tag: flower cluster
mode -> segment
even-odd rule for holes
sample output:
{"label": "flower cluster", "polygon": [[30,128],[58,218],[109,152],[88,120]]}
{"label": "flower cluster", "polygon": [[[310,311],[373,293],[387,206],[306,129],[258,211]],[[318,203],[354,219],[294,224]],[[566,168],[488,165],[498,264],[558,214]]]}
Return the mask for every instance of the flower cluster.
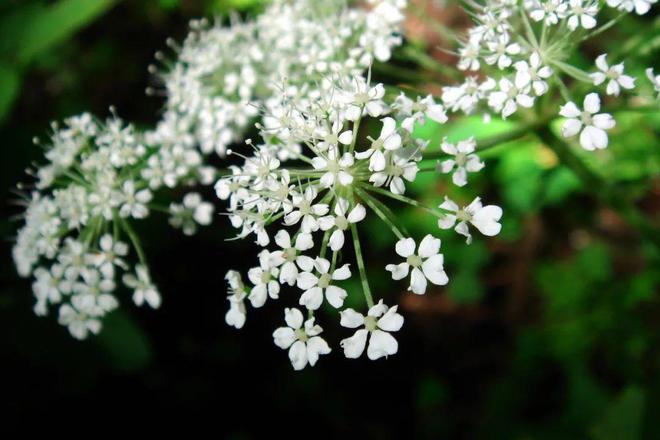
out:
{"label": "flower cluster", "polygon": [[[423,208],[437,218],[441,228],[460,218],[457,232],[468,235],[466,222],[471,223],[486,235],[497,235],[502,210],[494,206],[482,207],[478,200],[463,210],[450,206],[428,207],[406,195],[407,186],[421,172],[436,172],[436,165],[423,160],[429,142],[413,137],[413,127],[430,119],[440,124],[448,121],[444,109],[430,96],[412,99],[402,94],[392,100],[387,98],[382,84],[374,84],[362,76],[332,75],[319,82],[320,98],[312,101],[286,95],[272,112],[265,109],[259,144],[248,142],[254,153],[248,157],[238,154],[244,162],[216,183],[217,197],[227,201],[229,219],[240,238],[252,236],[262,249],[258,254],[258,265],[248,271],[246,283],[236,270],[228,273],[230,307],[225,321],[238,329],[246,323],[247,303],[258,309],[270,300],[290,301],[286,287],[296,287],[300,293],[293,298],[296,305],[306,309],[308,318],[303,324],[303,313],[294,307],[285,310],[287,326],[277,329],[273,335],[276,345],[288,350],[294,369],[315,364],[319,356],[330,352],[329,345],[320,337],[322,330],[316,323],[315,312],[325,304],[341,311],[341,326],[361,329],[340,343],[346,357],[355,358],[363,352],[368,340],[367,357],[375,359],[397,353],[397,342],[390,333],[401,329],[404,320],[396,308],[374,303],[367,277],[358,227],[370,211],[381,219],[398,239],[395,251],[405,259],[403,263],[386,265],[394,281],[410,277],[409,291],[424,295],[429,283],[440,286],[449,283],[440,249],[441,241],[429,234],[421,241],[417,250],[414,239],[404,235],[398,221],[386,203],[395,201]],[[441,164],[448,171],[457,166],[454,182],[465,185],[465,170],[476,172],[484,166],[474,153],[474,141],[469,139],[454,147],[446,143],[443,148],[451,158]],[[356,265],[368,310],[365,316],[343,305],[350,294],[344,282],[354,276]],[[365,136],[363,127],[370,122],[380,127],[378,136]],[[284,150],[288,152],[285,160],[280,153]]]}
{"label": "flower cluster", "polygon": [[[198,152],[174,133],[165,133],[160,127],[153,133],[140,133],[115,116],[102,123],[87,113],[65,120],[63,126],[53,125],[53,132],[45,152],[47,163],[35,170],[36,183],[26,196],[25,224],[19,231],[13,251],[14,261],[21,276],[34,276],[33,290],[36,300],[34,310],[39,315],[45,315],[53,305],[59,309],[59,322],[67,327],[74,337],[83,339],[90,333],[98,333],[101,328],[101,318],[119,305],[115,293],[119,270],[125,274],[120,278],[126,286],[134,291],[133,300],[137,306],[145,303],[156,309],[160,304],[160,295],[150,278],[144,255],[131,223],[146,218],[157,206],[153,204],[154,192],[163,186],[173,187],[186,183],[209,183],[215,179],[216,171],[203,165]],[[200,216],[194,213],[200,208],[188,204],[178,212],[203,224],[210,222],[210,212]],[[132,245],[140,261],[132,267],[127,258]],[[184,206],[189,198],[196,197],[193,192],[184,198]]]}
{"label": "flower cluster", "polygon": [[201,151],[206,154],[214,152],[224,157],[228,145],[243,140],[243,135],[258,115],[258,106],[269,106],[273,97],[276,106],[283,77],[287,79],[288,93],[313,99],[317,96],[316,82],[329,73],[360,74],[375,60],[385,61],[391,57],[391,48],[401,43],[399,32],[407,0],[370,0],[370,9],[347,8],[345,0],[298,0],[275,0],[253,21],[237,22],[225,27],[220,23],[211,24],[204,20],[191,22],[191,32],[180,47],[172,44],[177,52],[175,64],[163,74],[161,79],[166,97],[166,121],[178,127],[183,125],[193,136]]}
{"label": "flower cluster", "polygon": [[[469,31],[458,52],[459,58],[457,68],[467,72],[481,71],[482,75],[469,74],[461,85],[443,87],[442,100],[449,110],[470,114],[480,109],[489,114],[494,113],[506,118],[523,109],[531,109],[540,97],[556,90],[565,104],[561,108],[560,115],[568,118],[561,132],[567,139],[579,135],[580,145],[587,150],[605,148],[608,143],[607,131],[615,126],[615,120],[607,113],[595,115],[600,109],[600,99],[597,93],[591,91],[584,99],[584,110],[580,111],[571,97],[567,84],[576,81],[586,87],[604,87],[606,94],[618,97],[622,90],[635,89],[635,78],[625,74],[623,63],[608,65],[606,53],[595,58],[595,72],[589,73],[569,63],[567,58],[581,42],[597,35],[616,22],[617,17],[597,28],[600,3],[593,0],[496,0],[487,2],[482,6],[473,2],[475,25]],[[647,13],[655,0],[625,1],[612,0],[606,4],[625,12]]]}

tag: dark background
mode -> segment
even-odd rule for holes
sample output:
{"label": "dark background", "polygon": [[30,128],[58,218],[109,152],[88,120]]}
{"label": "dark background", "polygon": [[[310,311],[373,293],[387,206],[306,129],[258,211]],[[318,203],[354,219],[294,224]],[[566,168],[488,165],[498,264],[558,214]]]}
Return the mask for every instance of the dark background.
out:
{"label": "dark background", "polygon": [[[0,67],[16,68],[20,79],[15,98],[0,125],[3,246],[0,255],[0,431],[51,426],[65,432],[94,434],[88,428],[134,424],[157,430],[171,425],[206,426],[218,438],[259,438],[278,435],[361,438],[577,438],[610,439],[660,438],[657,421],[660,412],[660,309],[657,298],[658,251],[578,183],[570,171],[556,164],[539,143],[527,141],[529,155],[513,147],[496,156],[477,186],[506,209],[505,230],[495,241],[480,238],[467,249],[460,238],[442,236],[454,288],[431,291],[423,298],[404,293],[401,285],[376,280],[376,294],[400,305],[407,322],[397,336],[400,352],[386,361],[346,360],[336,342],[347,335],[330,313],[321,322],[334,351],[313,368],[294,373],[285,352],[273,345],[271,333],[283,321],[279,306],[250,311],[245,329],[236,331],[223,323],[227,306],[223,276],[229,267],[246,271],[253,263],[253,246],[222,241],[232,234],[223,218],[191,238],[169,228],[166,219],[155,215],[139,226],[154,277],[165,299],[159,311],[130,307],[130,292],[120,291],[121,310],[109,316],[100,336],[83,342],[73,340],[52,315],[43,319],[33,315],[30,280],[17,278],[11,259],[12,238],[20,224],[12,190],[32,161],[40,161],[41,151],[30,142],[35,135],[46,136],[49,122],[86,110],[103,117],[112,103],[122,117],[144,128],[157,122],[162,100],[144,95],[144,88],[154,82],[146,70],[167,37],[184,38],[188,19],[227,11],[227,1],[121,1],[19,66],[14,45],[0,45]],[[651,218],[658,219],[657,116],[634,117],[627,123],[637,138],[622,159],[640,173],[618,178],[636,194],[636,206]],[[392,245],[375,229],[365,229],[368,266],[381,271]],[[56,2],[0,2],[0,23],[14,16],[26,3],[48,8]],[[415,225],[417,213],[400,210],[401,216]],[[616,136],[628,137],[625,120]],[[423,181],[417,191],[430,190]]]}

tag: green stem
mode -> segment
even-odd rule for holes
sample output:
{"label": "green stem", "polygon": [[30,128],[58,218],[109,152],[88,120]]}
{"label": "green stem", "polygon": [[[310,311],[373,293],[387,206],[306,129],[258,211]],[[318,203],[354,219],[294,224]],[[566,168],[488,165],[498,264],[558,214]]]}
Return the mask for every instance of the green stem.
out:
{"label": "green stem", "polygon": [[402,232],[396,225],[392,219],[388,216],[385,209],[388,209],[384,206],[379,206],[379,201],[374,198],[365,191],[364,191],[356,187],[355,191],[358,196],[370,207],[383,222],[387,224],[397,238],[402,239],[406,237]]}
{"label": "green stem", "polygon": [[363,258],[358,234],[356,225],[354,223],[350,225],[356,257],[356,258],[361,280],[363,292],[366,301],[369,308],[373,307],[374,305],[373,299],[366,274],[366,270]]}
{"label": "green stem", "polygon": [[138,237],[136,233],[130,224],[126,219],[122,218],[115,214],[115,221],[118,220],[121,226],[124,231],[128,236],[136,250],[140,263],[147,267],[147,262],[146,257],[141,245]]}

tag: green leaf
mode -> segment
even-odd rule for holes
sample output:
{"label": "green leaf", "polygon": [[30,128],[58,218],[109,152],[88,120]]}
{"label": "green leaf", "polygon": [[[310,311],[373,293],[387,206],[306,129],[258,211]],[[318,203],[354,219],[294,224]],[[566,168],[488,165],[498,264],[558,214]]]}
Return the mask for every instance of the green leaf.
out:
{"label": "green leaf", "polygon": [[641,432],[645,400],[644,391],[638,387],[632,386],[624,390],[620,396],[609,405],[603,416],[595,425],[591,431],[591,437],[595,440],[636,440],[641,438]]}
{"label": "green leaf", "polygon": [[14,101],[17,98],[20,87],[20,75],[14,70],[0,64],[0,123],[4,120]]}
{"label": "green leaf", "polygon": [[133,320],[130,316],[120,310],[117,310],[106,317],[104,321],[104,329],[97,337],[96,341],[108,356],[110,364],[116,369],[124,371],[132,371],[141,369],[147,366],[151,359],[152,354],[150,342],[142,330]]}
{"label": "green leaf", "polygon": [[27,21],[21,32],[21,38],[17,51],[18,61],[24,65],[33,60],[37,55],[69,37],[73,33],[105,12],[118,1],[116,0],[61,0],[53,5],[43,9],[40,13],[33,15],[31,20]]}

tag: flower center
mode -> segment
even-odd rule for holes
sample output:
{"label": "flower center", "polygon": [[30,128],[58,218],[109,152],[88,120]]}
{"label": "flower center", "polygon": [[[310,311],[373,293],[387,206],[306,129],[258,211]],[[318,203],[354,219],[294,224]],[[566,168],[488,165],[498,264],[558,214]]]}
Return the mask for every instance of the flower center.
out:
{"label": "flower center", "polygon": [[328,274],[324,274],[319,278],[318,285],[319,287],[324,289],[330,286],[331,280],[331,276]]}
{"label": "flower center", "polygon": [[340,215],[335,218],[335,224],[337,228],[341,230],[345,230],[347,229],[349,224],[348,223],[347,219],[343,216]]}
{"label": "flower center", "polygon": [[364,320],[364,324],[366,329],[371,332],[377,329],[377,321],[375,317],[371,316],[366,316]]}
{"label": "flower center", "polygon": [[306,200],[304,200],[300,202],[299,209],[302,215],[308,215],[311,211],[311,205],[310,201]]}
{"label": "flower center", "polygon": [[466,165],[467,161],[467,155],[464,153],[457,153],[455,157],[455,161],[456,163],[459,167],[463,167]]}
{"label": "flower center", "polygon": [[422,262],[422,260],[420,256],[413,254],[407,258],[407,262],[410,266],[414,267],[418,267],[421,266]]}
{"label": "flower center", "polygon": [[584,125],[592,125],[592,116],[589,112],[585,111],[584,110],[581,114],[581,119]]}
{"label": "flower center", "polygon": [[355,103],[359,105],[363,105],[369,102],[370,98],[368,94],[369,93],[363,92],[355,95]]}
{"label": "flower center", "polygon": [[283,255],[284,259],[291,262],[294,261],[297,255],[297,253],[295,249],[293,248],[288,248],[283,251]]}
{"label": "flower center", "polygon": [[464,209],[459,209],[461,210],[457,211],[456,216],[460,221],[469,221],[472,219],[472,215],[469,212]]}
{"label": "flower center", "polygon": [[300,342],[305,342],[308,340],[308,336],[305,331],[301,328],[296,330],[295,329],[295,334],[298,340],[302,341]]}
{"label": "flower center", "polygon": [[263,271],[261,276],[261,280],[263,284],[267,284],[269,283],[271,279],[271,275],[270,272],[266,271]]}
{"label": "flower center", "polygon": [[337,161],[331,160],[330,159],[327,163],[327,167],[328,171],[334,174],[338,173],[338,172],[341,168]]}

